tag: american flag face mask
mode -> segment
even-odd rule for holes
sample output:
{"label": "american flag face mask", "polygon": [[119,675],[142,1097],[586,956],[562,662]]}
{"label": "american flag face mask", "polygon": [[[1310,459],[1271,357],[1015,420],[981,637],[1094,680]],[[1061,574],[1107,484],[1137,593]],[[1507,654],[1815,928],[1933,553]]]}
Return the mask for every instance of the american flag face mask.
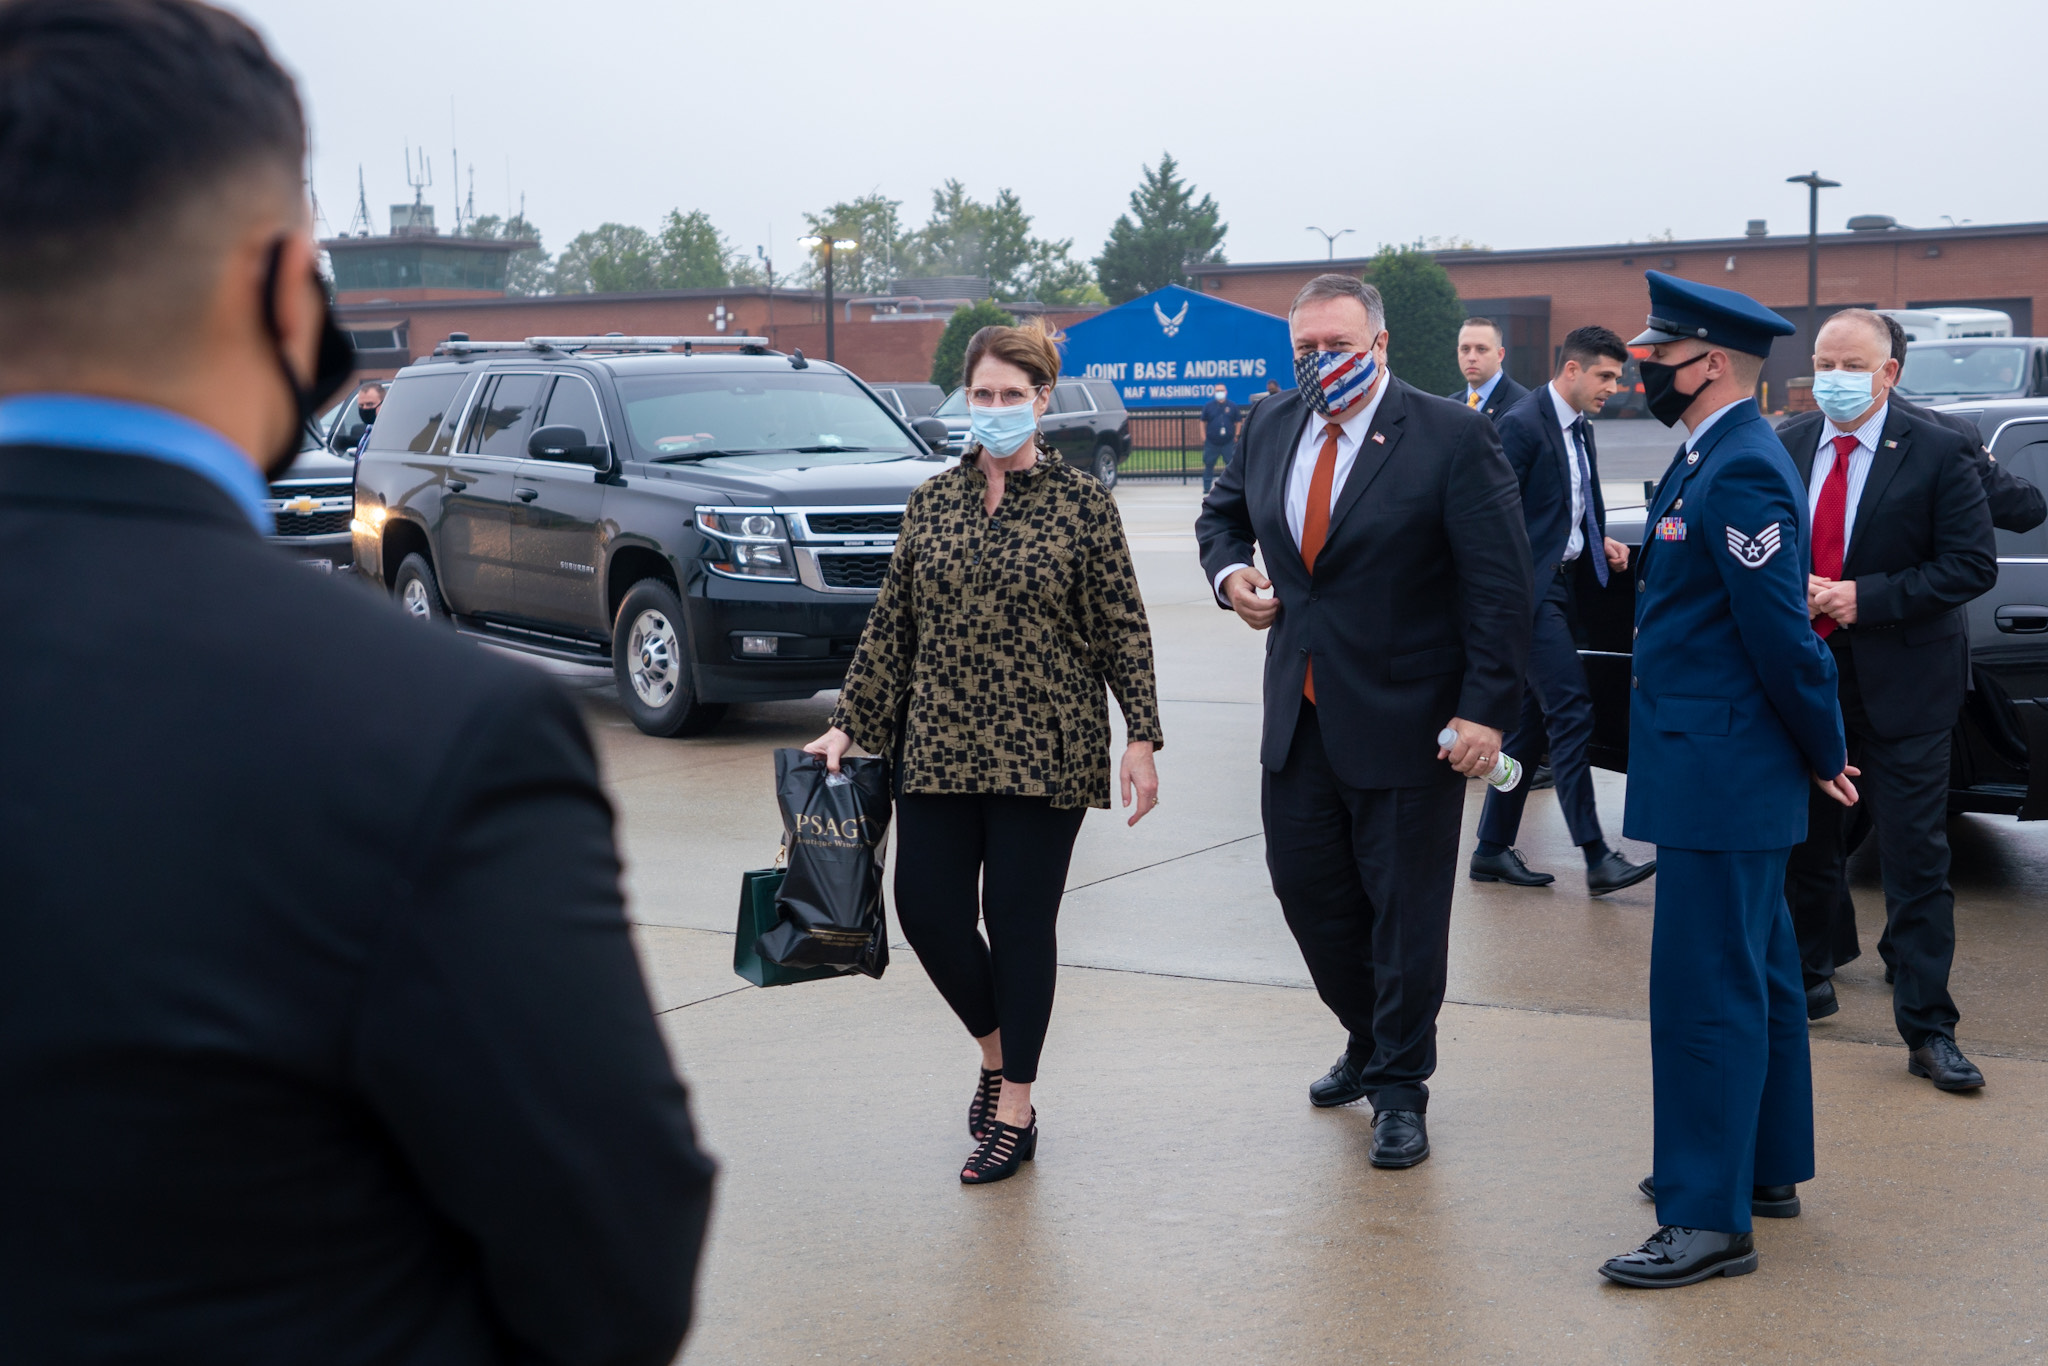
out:
{"label": "american flag face mask", "polygon": [[1295,365],[1298,386],[1311,407],[1326,417],[1334,417],[1348,410],[1366,397],[1379,371],[1372,350],[1354,352],[1336,351],[1315,351],[1296,354]]}

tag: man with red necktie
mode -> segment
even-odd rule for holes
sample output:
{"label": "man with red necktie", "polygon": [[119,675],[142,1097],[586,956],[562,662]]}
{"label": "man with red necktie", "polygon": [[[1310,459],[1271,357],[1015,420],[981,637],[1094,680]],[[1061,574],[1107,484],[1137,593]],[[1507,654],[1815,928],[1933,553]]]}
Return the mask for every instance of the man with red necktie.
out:
{"label": "man with red necktie", "polygon": [[[1385,312],[1378,291],[1353,276],[1329,274],[1310,280],[1289,310],[1299,389],[1260,403],[1245,418],[1234,457],[1206,499],[1196,527],[1204,569],[1219,604],[1268,636],[1264,685],[1262,814],[1271,882],[1322,999],[1349,1031],[1344,1055],[1309,1091],[1312,1105],[1331,1108],[1369,1097],[1374,1109],[1373,1166],[1405,1169],[1428,1157],[1426,1081],[1435,1069],[1435,1022],[1445,991],[1449,914],[1468,776],[1489,772],[1519,711],[1533,618],[1532,567],[1516,478],[1484,413],[1422,392],[1387,373]],[[1447,750],[1436,739],[1446,728],[1457,736]]]}
{"label": "man with red necktie", "polygon": [[[1947,988],[1954,947],[1953,901],[1945,830],[1951,736],[1968,680],[1969,658],[1964,606],[1996,582],[1995,544],[1989,506],[1969,438],[1889,401],[1898,368],[1882,316],[1851,308],[1831,316],[1815,338],[1815,395],[1820,412],[1789,421],[1777,433],[1807,484],[1813,547],[1808,596],[1814,629],[1835,655],[1850,764],[1859,768],[1881,855],[1895,1022],[1910,1051],[1909,1071],[1948,1091],[1976,1089],[1984,1079],[1954,1043],[1959,1014]],[[1809,1020],[1836,1014],[1832,927],[1844,854],[1842,810],[1817,791],[1810,802],[1808,836],[1791,854],[1785,886],[1801,953]]]}

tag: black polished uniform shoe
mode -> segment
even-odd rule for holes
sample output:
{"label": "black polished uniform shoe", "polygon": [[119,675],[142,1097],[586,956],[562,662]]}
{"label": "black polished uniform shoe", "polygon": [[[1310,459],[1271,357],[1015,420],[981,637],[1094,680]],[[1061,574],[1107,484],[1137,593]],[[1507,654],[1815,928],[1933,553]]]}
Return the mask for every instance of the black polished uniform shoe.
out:
{"label": "black polished uniform shoe", "polygon": [[1419,1112],[1389,1109],[1374,1115],[1374,1135],[1369,1157],[1371,1165],[1378,1168],[1397,1169],[1412,1167],[1427,1158],[1430,1150],[1426,1130],[1425,1116]]}
{"label": "black polished uniform shoe", "polygon": [[1908,1072],[1914,1076],[1930,1079],[1937,1088],[1947,1091],[1962,1091],[1980,1088],[1985,1084],[1982,1072],[1963,1055],[1952,1039],[1936,1034],[1920,1047],[1912,1049],[1909,1055]]}
{"label": "black polished uniform shoe", "polygon": [[1806,1011],[1809,1021],[1816,1021],[1836,1014],[1839,1010],[1839,1002],[1831,980],[1824,980],[1805,989]]}
{"label": "black polished uniform shoe", "polygon": [[[1790,1218],[1798,1216],[1802,1209],[1795,1184],[1773,1186],[1757,1185],[1752,1188],[1752,1214],[1757,1217],[1774,1218]],[[1644,1197],[1654,1202],[1656,1198],[1652,1176],[1646,1176],[1639,1184],[1638,1189]]]}
{"label": "black polished uniform shoe", "polygon": [[1536,791],[1554,787],[1554,775],[1549,763],[1536,765],[1531,771],[1528,791]]}
{"label": "black polished uniform shoe", "polygon": [[1639,864],[1633,863],[1618,851],[1611,850],[1587,870],[1588,895],[1599,896],[1633,886],[1654,875],[1657,867],[1655,859]]}
{"label": "black polished uniform shoe", "polygon": [[1485,855],[1475,851],[1470,862],[1468,872],[1471,880],[1483,882],[1504,882],[1519,886],[1544,886],[1556,881],[1553,874],[1531,870],[1518,850],[1510,848],[1497,855]]}
{"label": "black polished uniform shoe", "polygon": [[1309,1085],[1309,1095],[1312,1105],[1321,1108],[1330,1108],[1349,1104],[1364,1097],[1368,1089],[1362,1078],[1363,1064],[1354,1061],[1347,1050],[1324,1076]]}
{"label": "black polished uniform shoe", "polygon": [[1599,1269],[1602,1275],[1619,1284],[1641,1288],[1667,1288],[1693,1284],[1717,1276],[1736,1276],[1755,1272],[1758,1262],[1751,1234],[1692,1229],[1676,1226],[1663,1226],[1636,1251],[1609,1259]]}

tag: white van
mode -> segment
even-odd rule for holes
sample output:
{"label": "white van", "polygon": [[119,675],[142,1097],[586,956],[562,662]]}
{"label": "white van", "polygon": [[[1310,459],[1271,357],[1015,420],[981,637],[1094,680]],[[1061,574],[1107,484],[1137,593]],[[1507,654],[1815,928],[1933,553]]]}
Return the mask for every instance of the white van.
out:
{"label": "white van", "polygon": [[1923,309],[1882,309],[1874,311],[1898,321],[1910,342],[1982,337],[2008,337],[2013,335],[2012,317],[2002,311],[1967,307],[1943,307]]}

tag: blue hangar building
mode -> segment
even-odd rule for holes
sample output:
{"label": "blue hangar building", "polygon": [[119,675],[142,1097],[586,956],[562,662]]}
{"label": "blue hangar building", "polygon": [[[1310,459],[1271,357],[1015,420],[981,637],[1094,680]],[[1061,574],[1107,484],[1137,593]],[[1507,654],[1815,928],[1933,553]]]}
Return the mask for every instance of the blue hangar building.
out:
{"label": "blue hangar building", "polygon": [[1186,408],[1202,405],[1221,382],[1234,403],[1245,404],[1273,379],[1284,389],[1295,388],[1290,331],[1284,318],[1177,286],[1167,286],[1068,327],[1061,345],[1063,374],[1115,382],[1127,408]]}

